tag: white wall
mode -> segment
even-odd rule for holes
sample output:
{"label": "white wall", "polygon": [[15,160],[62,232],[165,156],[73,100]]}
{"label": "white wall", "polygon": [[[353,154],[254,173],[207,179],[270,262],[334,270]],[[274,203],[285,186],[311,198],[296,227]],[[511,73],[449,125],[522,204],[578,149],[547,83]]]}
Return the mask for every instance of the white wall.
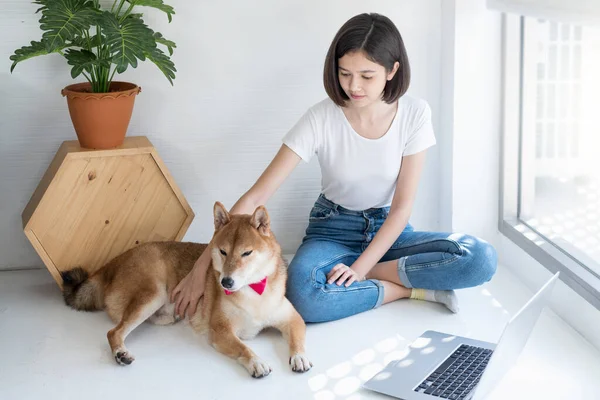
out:
{"label": "white wall", "polygon": [[[440,152],[448,153],[447,127],[440,127],[442,0],[412,1],[315,0],[297,1],[193,1],[171,0],[177,12],[170,26],[161,12],[148,12],[147,24],[178,44],[173,60],[178,70],[174,88],[149,62],[127,72],[119,79],[135,81],[144,89],[137,99],[129,131],[129,135],[148,135],[197,214],[184,240],[207,241],[212,233],[212,205],[217,199],[230,207],[261,173],[280,145],[282,137],[308,107],[325,97],[321,76],[325,53],[337,29],[350,17],[361,12],[379,12],[388,16],[396,23],[403,35],[412,65],[413,79],[409,94],[427,99],[432,107],[435,127],[441,144],[430,151],[413,220],[418,228],[437,229],[440,218]],[[60,95],[60,89],[71,82],[68,65],[57,55],[41,57],[20,64],[11,76],[9,58],[13,50],[41,37],[34,3],[14,0],[1,0],[0,29],[3,39],[0,43],[0,99],[0,269],[42,266],[41,261],[23,234],[20,215],[61,142],[75,138],[64,99]],[[319,191],[320,177],[316,159],[308,165],[302,164],[267,204],[276,234],[286,252],[293,252],[300,243],[307,221],[307,214]]]}
{"label": "white wall", "polygon": [[[452,102],[453,110],[452,172],[453,176],[452,195],[452,226],[454,230],[465,231],[484,238],[497,246],[498,193],[500,117],[501,29],[501,21],[499,13],[486,11],[484,0],[457,0],[454,16],[454,71],[452,83],[454,90],[453,96],[448,99]],[[445,102],[441,108],[446,109]]]}

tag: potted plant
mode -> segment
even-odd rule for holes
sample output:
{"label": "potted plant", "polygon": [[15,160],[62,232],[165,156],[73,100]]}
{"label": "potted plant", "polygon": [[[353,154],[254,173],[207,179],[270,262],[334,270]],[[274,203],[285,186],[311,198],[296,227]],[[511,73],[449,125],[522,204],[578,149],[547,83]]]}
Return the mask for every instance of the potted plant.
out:
{"label": "potted plant", "polygon": [[[150,60],[161,70],[172,85],[176,70],[170,58],[176,45],[148,27],[143,20],[143,15],[134,11],[135,6],[148,6],[164,11],[170,23],[175,10],[161,0],[114,0],[110,8],[101,6],[100,0],[37,0],[33,2],[41,6],[35,13],[41,12],[40,27],[44,32],[40,41],[32,41],[30,46],[22,47],[9,57],[12,62],[11,73],[19,62],[37,56],[57,53],[63,56],[71,67],[71,76],[74,80],[82,74],[88,81],[67,86],[60,92],[66,97],[71,118],[80,144],[86,148],[111,148],[122,144],[130,121],[135,97],[142,90],[135,83],[113,81],[115,74],[125,72],[128,67],[136,68],[139,61]],[[158,45],[169,51],[167,55]]]}

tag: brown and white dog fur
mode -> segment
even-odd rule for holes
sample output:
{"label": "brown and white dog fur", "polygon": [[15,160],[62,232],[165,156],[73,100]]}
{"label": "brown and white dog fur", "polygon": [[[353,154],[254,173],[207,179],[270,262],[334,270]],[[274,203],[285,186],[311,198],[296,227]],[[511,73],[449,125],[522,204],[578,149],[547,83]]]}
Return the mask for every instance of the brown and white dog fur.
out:
{"label": "brown and white dog fur", "polygon": [[[258,378],[267,376],[272,369],[239,339],[251,339],[264,328],[273,327],[281,331],[289,345],[289,362],[293,371],[306,372],[313,366],[305,354],[305,322],[285,296],[287,266],[281,255],[281,249],[270,227],[269,215],[263,206],[258,207],[252,215],[230,215],[220,202],[214,205],[215,232],[210,244],[171,241],[146,243],[133,248],[114,258],[90,276],[80,267],[63,273],[63,293],[66,304],[78,310],[92,311],[103,309],[117,325],[108,332],[107,336],[115,360],[122,365],[132,364],[134,357],[125,346],[124,341],[130,332],[145,321],[160,325],[167,325],[179,321],[174,313],[174,305],[169,301],[171,292],[188,273],[204,250],[209,247],[212,261],[207,271],[204,295],[196,313],[190,319],[190,324],[198,333],[207,333],[213,348],[241,363],[252,376]],[[247,285],[261,281],[265,276],[268,280],[261,296]],[[230,294],[226,294],[223,282]]]}

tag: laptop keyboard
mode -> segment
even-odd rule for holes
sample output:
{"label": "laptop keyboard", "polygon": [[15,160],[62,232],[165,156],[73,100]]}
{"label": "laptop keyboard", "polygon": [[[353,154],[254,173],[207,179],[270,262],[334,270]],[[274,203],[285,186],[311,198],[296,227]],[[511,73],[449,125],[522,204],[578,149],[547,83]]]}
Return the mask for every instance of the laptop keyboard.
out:
{"label": "laptop keyboard", "polygon": [[443,399],[462,400],[470,393],[478,382],[493,352],[493,350],[467,345],[462,345],[449,357],[414,390],[414,391],[439,397]]}

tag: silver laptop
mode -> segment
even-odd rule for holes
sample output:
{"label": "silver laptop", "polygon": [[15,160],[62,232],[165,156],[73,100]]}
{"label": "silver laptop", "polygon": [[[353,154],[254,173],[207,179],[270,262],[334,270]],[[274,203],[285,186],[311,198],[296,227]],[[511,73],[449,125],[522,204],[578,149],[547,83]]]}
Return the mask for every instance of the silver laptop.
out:
{"label": "silver laptop", "polygon": [[516,361],[527,341],[545,305],[560,274],[556,273],[508,322],[497,344],[472,339],[435,331],[426,331],[414,342],[409,347],[409,352],[404,358],[390,362],[383,370],[363,384],[363,388],[405,400],[431,400],[435,399],[470,400],[484,399]]}

